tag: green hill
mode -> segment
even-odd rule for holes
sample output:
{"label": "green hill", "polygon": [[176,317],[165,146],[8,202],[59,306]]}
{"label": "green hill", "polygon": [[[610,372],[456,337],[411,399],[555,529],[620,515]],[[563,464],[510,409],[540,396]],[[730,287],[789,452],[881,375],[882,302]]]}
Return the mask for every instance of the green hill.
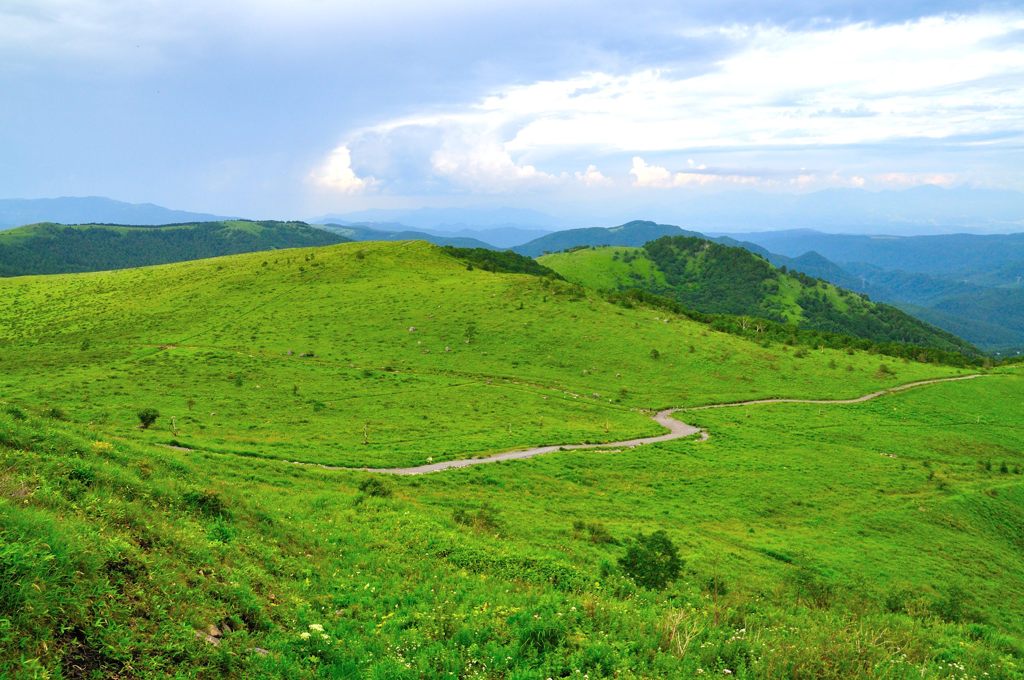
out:
{"label": "green hill", "polygon": [[554,253],[583,246],[640,246],[647,242],[665,236],[702,236],[695,232],[687,231],[677,226],[660,224],[649,221],[636,220],[615,227],[605,228],[600,227],[573,229],[554,232],[512,248],[514,252],[532,257],[536,257],[549,253]]}
{"label": "green hill", "polygon": [[494,246],[475,238],[455,236],[444,236],[418,231],[401,224],[363,223],[342,224],[328,223],[320,226],[324,229],[354,241],[397,241],[420,240],[439,245],[466,248],[480,248],[496,250]]}
{"label": "green hill", "polygon": [[571,281],[604,290],[639,289],[672,298],[687,308],[710,314],[727,314],[757,317],[812,330],[861,337],[880,343],[898,343],[977,355],[978,350],[951,334],[920,321],[893,307],[872,302],[861,296],[797,272],[776,268],[763,258],[746,250],[691,237],[663,237],[638,248],[587,248],[542,256],[539,261]]}
{"label": "green hill", "polygon": [[42,223],[0,232],[0,276],[81,272],[119,269],[207,258],[216,256],[275,249],[336,244],[350,239],[297,222],[231,220],[154,226],[135,226],[96,224],[67,225]]}
{"label": "green hill", "polygon": [[[851,398],[916,380],[964,374],[961,369],[830,349],[807,350],[746,340],[656,306],[614,304],[598,293],[525,266],[510,256],[398,241],[255,253],[129,270],[0,279],[0,533],[0,676],[6,677],[641,678],[721,676],[748,678],[951,677],[1019,677],[1024,659],[1024,628],[1017,614],[1024,590],[1019,564],[1024,520],[1022,375],[1005,367],[978,379],[934,385],[854,404],[775,404],[677,413],[711,435],[626,449],[554,451],[538,457],[407,478],[294,463],[394,467],[544,444],[616,440],[659,433],[651,411],[767,397]],[[678,549],[682,570],[662,588],[644,586],[628,560],[657,532]],[[141,427],[139,412],[158,411],[150,427]]]}
{"label": "green hill", "polygon": [[[19,277],[0,281],[0,343],[9,348],[0,364],[0,393],[61,408],[74,421],[99,424],[122,436],[164,442],[173,439],[214,450],[334,464],[401,465],[541,443],[605,439],[659,431],[638,409],[734,400],[774,392],[801,395],[834,390],[832,364],[854,368],[842,374],[846,393],[854,394],[878,384],[878,356],[827,351],[801,358],[780,348],[764,347],[659,309],[628,309],[608,302],[596,292],[548,277],[487,271],[515,264],[466,259],[468,251],[496,258],[516,256],[484,251],[448,250],[420,242],[366,242],[321,249],[258,253],[132,270],[51,277]],[[137,430],[135,412],[147,406],[177,417],[178,435]],[[936,367],[911,362],[883,382],[932,375]],[[444,401],[446,409],[418,409],[423,399]],[[746,376],[759,366],[765,377],[755,385]]]}

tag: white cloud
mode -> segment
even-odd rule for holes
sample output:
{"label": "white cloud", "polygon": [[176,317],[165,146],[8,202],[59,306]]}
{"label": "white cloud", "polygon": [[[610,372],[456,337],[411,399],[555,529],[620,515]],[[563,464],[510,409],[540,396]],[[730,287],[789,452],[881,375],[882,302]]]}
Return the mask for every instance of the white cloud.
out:
{"label": "white cloud", "polygon": [[931,185],[949,187],[957,182],[958,176],[953,173],[918,173],[890,172],[876,175],[872,177],[873,184],[896,188],[904,188],[923,185]]}
{"label": "white cloud", "polygon": [[665,167],[649,164],[638,156],[633,158],[630,174],[634,176],[633,186],[655,188],[729,186],[770,186],[776,184],[775,180],[761,178],[757,176],[707,171],[706,166],[695,164],[691,159],[687,165],[698,172],[686,171],[672,172]]}
{"label": "white cloud", "polygon": [[[384,121],[352,134],[352,141],[368,135],[384,137],[411,127],[438,130],[441,141],[429,154],[432,173],[460,186],[480,190],[505,191],[515,186],[557,183],[568,176],[560,158],[586,156],[598,161],[631,155],[634,187],[762,186],[766,187],[863,186],[867,170],[856,176],[841,176],[829,169],[812,174],[778,167],[766,176],[763,171],[711,171],[691,158],[682,172],[643,161],[644,154],[685,159],[697,149],[706,155],[890,144],[903,142],[956,144],[1006,133],[1024,134],[1024,44],[1001,38],[1024,29],[1024,13],[948,15],[889,25],[861,23],[806,30],[757,25],[715,29],[741,44],[740,49],[700,74],[666,68],[645,68],[624,74],[589,72],[566,78],[504,87],[464,107]],[[587,185],[606,185],[610,179],[595,169],[568,175]],[[895,152],[882,162],[891,168]]]}
{"label": "white cloud", "polygon": [[343,144],[335,148],[320,167],[310,173],[309,178],[314,184],[323,188],[348,194],[360,193],[374,184],[376,180],[372,177],[360,178],[352,168],[351,153],[347,145]]}
{"label": "white cloud", "polygon": [[559,177],[541,171],[531,164],[516,162],[493,131],[448,126],[440,147],[432,153],[430,161],[434,172],[449,179],[459,185],[473,190],[494,191],[506,191],[525,185],[545,184],[558,181]]}
{"label": "white cloud", "polygon": [[595,164],[589,164],[584,172],[577,171],[574,175],[576,180],[589,187],[609,186],[613,184],[613,180],[602,173]]}

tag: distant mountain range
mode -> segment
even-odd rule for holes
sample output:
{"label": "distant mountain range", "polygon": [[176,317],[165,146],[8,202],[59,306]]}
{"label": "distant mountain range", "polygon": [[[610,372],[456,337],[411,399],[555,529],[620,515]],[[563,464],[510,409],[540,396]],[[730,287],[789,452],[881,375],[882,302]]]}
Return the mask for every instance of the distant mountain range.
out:
{"label": "distant mountain range", "polygon": [[[95,197],[35,199],[0,199],[0,230],[39,222],[88,225],[65,233],[55,224],[38,226],[0,241],[0,275],[118,268],[264,249],[360,240],[425,240],[439,245],[497,250],[507,248],[532,257],[582,246],[639,246],[664,236],[702,236],[699,230],[711,232],[710,240],[729,246],[740,246],[765,258],[775,265],[814,276],[896,306],[991,351],[1016,352],[1024,349],[1024,233],[991,235],[958,233],[892,237],[879,232],[899,230],[1006,229],[1019,225],[1024,214],[1024,194],[1016,192],[922,187],[904,191],[832,190],[803,195],[762,194],[754,192],[709,195],[680,202],[674,212],[686,214],[688,228],[639,220],[612,227],[558,229],[565,222],[540,212],[514,208],[424,208],[413,210],[374,210],[318,217],[322,231],[304,223],[261,222],[265,225],[296,225],[292,228],[266,227],[258,236],[229,226],[218,216]],[[830,230],[851,229],[876,233],[855,235],[808,229],[714,233],[716,229],[755,225],[760,229],[805,224]],[[189,228],[145,233],[145,225],[181,224]],[[112,224],[133,225],[122,229],[100,228]]]}
{"label": "distant mountain range", "polygon": [[533,210],[506,208],[422,208],[411,210],[366,210],[352,213],[323,215],[308,221],[317,224],[359,225],[380,230],[415,231],[439,236],[461,238],[472,238],[493,245],[489,247],[508,248],[535,239],[565,226],[565,221]]}
{"label": "distant mountain range", "polygon": [[453,246],[463,248],[483,248],[491,250],[499,250],[494,246],[472,237],[447,236],[412,230],[405,225],[385,223],[367,223],[339,224],[329,223],[315,225],[321,228],[354,241],[388,241],[421,240],[444,246]]}
{"label": "distant mountain range", "polygon": [[732,235],[743,240],[735,242],[764,255],[774,264],[800,271],[897,306],[918,317],[956,334],[990,351],[1014,353],[1024,348],[1024,234],[990,235],[959,234],[905,237],[829,234],[808,230],[792,230],[779,232],[761,232]]}
{"label": "distant mountain range", "polygon": [[922,186],[904,190],[870,191],[859,189],[831,189],[805,194],[788,194],[739,191],[700,195],[681,200],[662,210],[695,229],[706,231],[786,230],[804,228],[821,231],[867,234],[927,234],[969,232],[1003,233],[1024,230],[1024,193],[963,187],[946,189],[934,186]]}
{"label": "distant mountain range", "polygon": [[153,204],[133,204],[100,197],[61,197],[37,199],[0,199],[0,229],[7,229],[19,226],[44,222],[71,224],[98,223],[112,223],[134,225],[157,225],[190,222],[204,222],[229,219],[221,216],[169,209]]}

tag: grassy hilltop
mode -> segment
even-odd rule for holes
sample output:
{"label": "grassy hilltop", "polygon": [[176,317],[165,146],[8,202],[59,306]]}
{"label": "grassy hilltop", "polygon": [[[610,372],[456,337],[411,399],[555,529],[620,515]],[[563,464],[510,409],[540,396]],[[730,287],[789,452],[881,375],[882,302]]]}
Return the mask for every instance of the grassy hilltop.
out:
{"label": "grassy hilltop", "polygon": [[[710,440],[681,439],[629,450],[570,451],[411,478],[292,465],[288,461],[389,466],[468,456],[535,444],[614,440],[658,432],[649,410],[766,397],[848,398],[915,380],[963,374],[964,370],[859,352],[763,346],[656,308],[616,306],[593,291],[551,277],[490,271],[424,243],[356,243],[320,248],[250,254],[124,271],[1,280],[0,311],[0,675],[15,677],[198,677],[543,678],[552,677],[927,678],[1024,676],[1024,573],[1019,569],[1024,531],[1024,416],[1018,408],[1024,385],[1020,369],[1002,368],[974,380],[934,385],[851,405],[779,404],[678,412],[678,418],[708,429]],[[636,534],[662,530],[678,547],[684,568],[664,590],[639,587],[618,564]],[[136,413],[150,406],[161,414],[149,429],[139,429]]]}
{"label": "grassy hilltop", "polygon": [[[348,244],[326,249],[262,253],[127,271],[0,281],[0,291],[9,303],[0,310],[0,389],[12,398],[62,409],[71,420],[147,441],[176,441],[215,450],[334,464],[395,466],[529,445],[618,439],[659,431],[640,410],[772,396],[850,397],[883,386],[951,372],[948,368],[829,350],[797,353],[782,346],[763,347],[660,310],[617,307],[590,290],[547,278],[473,270],[440,249],[420,242]],[[149,406],[165,414],[159,428],[138,432],[135,412]],[[167,433],[173,415],[178,434]]]}

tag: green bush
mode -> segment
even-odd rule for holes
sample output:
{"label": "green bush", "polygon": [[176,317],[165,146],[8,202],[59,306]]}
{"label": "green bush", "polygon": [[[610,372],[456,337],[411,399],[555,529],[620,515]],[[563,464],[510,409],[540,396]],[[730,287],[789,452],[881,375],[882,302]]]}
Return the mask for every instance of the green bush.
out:
{"label": "green bush", "polygon": [[377,477],[369,477],[359,484],[359,490],[364,494],[368,496],[385,498],[391,496],[393,492],[390,486],[386,484]]}
{"label": "green bush", "polygon": [[147,429],[152,426],[159,417],[159,412],[153,408],[148,407],[139,411],[137,414],[142,429]]}
{"label": "green bush", "polygon": [[663,589],[670,582],[677,578],[683,566],[683,562],[675,545],[662,529],[647,535],[641,533],[631,540],[624,556],[619,559],[619,564],[623,571],[639,585],[651,589]]}
{"label": "green bush", "polygon": [[584,533],[588,534],[588,540],[593,543],[598,544],[617,544],[619,543],[603,524],[595,522],[586,522],[578,520],[573,523],[573,529],[574,533],[577,537],[581,537]]}
{"label": "green bush", "polygon": [[502,529],[504,525],[499,516],[497,511],[489,504],[485,503],[475,513],[471,513],[461,508],[455,510],[453,514],[453,520],[457,523],[462,525],[471,527],[479,531],[484,531],[490,533],[499,533]]}

